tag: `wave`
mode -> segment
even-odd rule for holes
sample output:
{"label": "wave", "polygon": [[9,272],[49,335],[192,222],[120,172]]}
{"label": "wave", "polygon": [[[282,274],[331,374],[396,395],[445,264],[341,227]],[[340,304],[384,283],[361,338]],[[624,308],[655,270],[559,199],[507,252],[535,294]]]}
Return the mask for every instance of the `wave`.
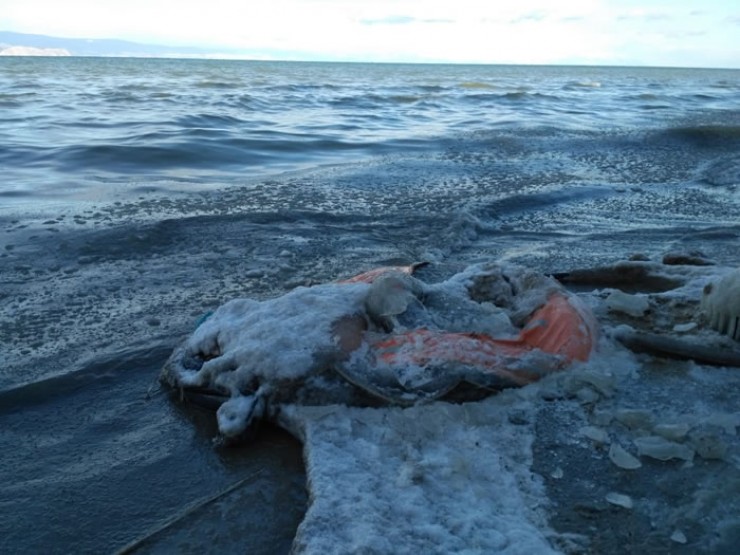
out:
{"label": "wave", "polygon": [[[634,129],[658,141],[681,141],[699,145],[736,144],[737,132],[725,122],[738,103],[734,74],[718,71],[708,81],[706,73],[668,80],[660,70],[549,68],[536,71],[523,67],[395,66],[391,65],[238,63],[174,61],[157,63],[155,73],[150,62],[78,60],[41,62],[37,69],[0,85],[0,160],[9,171],[23,172],[44,184],[54,180],[53,170],[68,172],[61,180],[69,184],[71,172],[98,180],[121,182],[163,172],[165,180],[193,174],[239,177],[251,169],[273,173],[317,163],[346,163],[365,157],[425,145],[431,152],[460,134],[491,131],[524,134],[531,130],[556,136],[572,131],[612,128]],[[712,128],[694,122],[720,122]]]}
{"label": "wave", "polygon": [[202,128],[204,129],[216,127],[224,127],[228,128],[232,126],[239,126],[248,123],[245,119],[233,115],[216,113],[198,113],[196,114],[189,114],[182,116],[175,120],[175,124],[183,129]]}
{"label": "wave", "polygon": [[98,386],[105,387],[105,383],[114,378],[130,372],[137,368],[155,367],[165,360],[172,350],[172,345],[166,342],[154,341],[147,345],[133,346],[123,350],[99,355],[85,363],[77,369],[68,370],[61,374],[45,377],[29,383],[14,385],[7,389],[0,390],[0,405],[3,409],[2,412],[19,410],[36,404],[48,402],[52,398],[64,397],[84,387]]}
{"label": "wave", "polygon": [[424,95],[392,93],[385,95],[370,93],[372,94],[349,95],[337,97],[328,101],[329,105],[336,108],[357,109],[369,110],[379,108],[414,104],[422,101],[428,98]]}
{"label": "wave", "polygon": [[543,209],[549,209],[555,206],[581,201],[607,197],[613,194],[613,190],[609,187],[581,186],[582,187],[560,188],[549,191],[526,194],[514,194],[493,201],[484,209],[487,214],[495,218],[501,216],[522,213],[529,213]]}
{"label": "wave", "polygon": [[660,132],[660,136],[669,140],[676,140],[690,143],[694,146],[708,148],[740,148],[740,125],[724,124],[708,124],[706,125],[699,125],[677,126]]}
{"label": "wave", "polygon": [[222,90],[243,88],[244,83],[240,81],[233,81],[235,82],[206,79],[193,84],[197,89],[217,89]]}
{"label": "wave", "polygon": [[57,171],[75,173],[96,170],[130,175],[134,173],[179,172],[190,169],[234,172],[241,168],[264,168],[276,164],[282,167],[298,165],[353,152],[359,155],[383,154],[399,149],[413,149],[423,145],[424,141],[390,137],[377,140],[365,137],[362,125],[344,124],[327,128],[324,135],[317,133],[317,126],[304,133],[264,129],[257,131],[240,133],[217,127],[217,123],[231,121],[216,118],[193,116],[189,120],[192,128],[173,131],[164,130],[147,132],[120,140],[94,144],[77,144],[52,147],[12,146],[0,145],[0,162],[15,167],[49,168]]}
{"label": "wave", "polygon": [[468,82],[463,82],[458,85],[464,89],[494,89],[498,88],[498,87],[489,83],[473,81]]}
{"label": "wave", "polygon": [[740,183],[740,155],[723,157],[709,164],[701,173],[701,180],[709,185],[718,186],[735,186]]}
{"label": "wave", "polygon": [[0,107],[7,108],[18,108],[24,106],[26,103],[31,102],[38,98],[38,94],[34,92],[22,92],[20,93],[0,93]]}
{"label": "wave", "polygon": [[583,81],[573,81],[569,82],[563,86],[563,90],[586,89],[590,89],[601,88],[602,86],[601,82],[597,81],[592,81],[587,80]]}
{"label": "wave", "polygon": [[498,102],[502,101],[509,102],[521,102],[556,101],[561,100],[560,96],[544,93],[520,90],[501,93],[482,93],[466,94],[463,99],[467,102]]}

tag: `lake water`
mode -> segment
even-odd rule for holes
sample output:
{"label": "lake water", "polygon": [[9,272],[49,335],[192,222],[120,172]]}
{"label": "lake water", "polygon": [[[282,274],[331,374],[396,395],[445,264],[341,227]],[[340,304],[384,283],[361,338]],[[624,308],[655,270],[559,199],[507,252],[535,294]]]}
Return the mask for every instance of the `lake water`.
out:
{"label": "lake water", "polygon": [[[214,452],[210,440],[215,431],[203,422],[192,432],[194,418],[160,397],[145,401],[147,389],[167,355],[205,313],[233,297],[269,298],[299,285],[328,281],[379,265],[427,260],[441,277],[483,260],[504,259],[552,272],[621,260],[638,253],[657,260],[668,251],[699,251],[721,265],[740,266],[740,70],[575,67],[410,65],[72,58],[0,58],[0,78],[0,398],[2,419],[1,551],[68,552],[71,546],[97,552],[120,548],[172,514],[178,507],[211,491],[196,476],[217,475],[220,486],[264,467],[291,477],[294,489],[281,491],[278,482],[263,474],[253,492],[263,506],[278,497],[294,509],[280,512],[274,531],[262,516],[238,525],[254,532],[254,550],[289,549],[291,534],[305,509],[299,445],[277,431],[267,435],[260,455]],[[225,537],[211,529],[199,537]],[[76,529],[77,515],[89,528]]]}

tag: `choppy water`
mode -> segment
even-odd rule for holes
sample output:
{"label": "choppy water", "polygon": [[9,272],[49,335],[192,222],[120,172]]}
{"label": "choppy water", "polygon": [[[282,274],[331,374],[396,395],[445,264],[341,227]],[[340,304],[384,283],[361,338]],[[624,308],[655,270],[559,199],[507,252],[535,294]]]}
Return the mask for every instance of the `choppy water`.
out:
{"label": "choppy water", "polygon": [[737,138],[738,72],[714,70],[332,64],[71,58],[60,60],[19,58],[3,60],[0,69],[0,162],[6,176],[0,189],[2,196],[27,198],[108,195],[138,188],[190,191],[243,183],[248,179],[289,169],[350,162],[379,156],[438,151],[452,141],[478,133],[493,143],[533,135],[558,154],[570,152],[580,160],[586,152],[567,141],[572,136],[590,142],[588,152],[608,150],[618,156],[609,140],[615,132],[650,133],[646,144],[669,149],[672,142],[697,141],[707,143]]}
{"label": "choppy water", "polygon": [[[740,266],[740,70],[335,64],[67,58],[1,58],[0,63],[0,277],[0,403],[10,431],[3,440],[5,486],[0,492],[0,508],[14,507],[16,518],[4,520],[6,543],[11,550],[64,551],[72,544],[95,552],[122,546],[171,513],[173,500],[153,504],[142,491],[130,498],[131,467],[173,477],[172,452],[195,448],[182,480],[218,467],[223,482],[244,466],[213,455],[207,432],[190,438],[190,422],[160,398],[140,403],[133,389],[145,390],[149,377],[200,315],[234,296],[267,297],[301,284],[331,280],[385,263],[431,260],[441,277],[472,262],[502,257],[550,271],[619,260],[638,252],[657,259],[669,250],[698,250],[721,264]],[[119,520],[102,534],[80,534],[62,502],[43,515],[44,498],[74,499],[71,481],[87,489],[86,518],[110,510],[110,495],[126,497],[126,512],[148,505],[145,518]],[[161,446],[140,460],[127,454],[130,467],[109,465],[111,433],[127,452]],[[81,419],[83,432],[54,427],[57,416]],[[97,394],[102,379],[115,392],[104,403]],[[40,460],[27,474],[18,462],[26,456]],[[33,534],[39,523],[52,522],[43,535]],[[130,429],[155,420],[145,434]],[[88,468],[77,461],[79,452],[88,453]],[[183,487],[177,495],[203,494]],[[176,440],[162,441],[174,428]]]}

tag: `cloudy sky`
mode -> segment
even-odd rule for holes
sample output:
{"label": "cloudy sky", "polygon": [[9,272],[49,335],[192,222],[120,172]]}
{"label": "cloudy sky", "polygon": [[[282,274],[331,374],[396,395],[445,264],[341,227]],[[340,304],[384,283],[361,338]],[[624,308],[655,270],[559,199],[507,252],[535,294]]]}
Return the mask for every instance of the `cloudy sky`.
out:
{"label": "cloudy sky", "polygon": [[215,52],[240,52],[244,57],[286,59],[555,64],[610,64],[740,68],[740,0],[445,0],[129,0],[2,0],[0,11],[0,30],[79,38],[116,38],[163,45],[207,47]]}

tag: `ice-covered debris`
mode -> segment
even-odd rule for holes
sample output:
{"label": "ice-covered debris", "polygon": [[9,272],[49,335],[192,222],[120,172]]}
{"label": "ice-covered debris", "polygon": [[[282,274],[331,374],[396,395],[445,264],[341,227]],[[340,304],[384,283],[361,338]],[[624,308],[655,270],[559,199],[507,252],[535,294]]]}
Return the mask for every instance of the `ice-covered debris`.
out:
{"label": "ice-covered debris", "polygon": [[564,474],[564,473],[561,467],[558,467],[552,471],[550,475],[551,475],[551,477],[555,479],[559,479],[563,478]]}
{"label": "ice-covered debris", "polygon": [[308,288],[300,287],[280,297],[262,302],[249,299],[235,299],[219,307],[193,334],[182,347],[185,353],[202,356],[206,360],[198,371],[173,366],[171,371],[179,385],[192,386],[217,386],[236,392],[248,386],[255,377],[265,376],[274,379],[292,379],[309,374],[319,362],[322,355],[338,350],[334,334],[334,324],[348,314],[362,313],[368,284],[349,284],[340,286],[328,284]]}
{"label": "ice-covered debris", "polygon": [[663,264],[668,265],[680,265],[703,266],[707,266],[714,265],[714,262],[708,259],[705,254],[699,251],[691,251],[687,252],[670,252],[664,255],[662,259]]}
{"label": "ice-covered debris", "polygon": [[628,452],[616,442],[611,444],[608,455],[611,461],[617,466],[624,469],[633,470],[641,467],[642,463],[635,457]]}
{"label": "ice-covered debris", "polygon": [[722,277],[719,281],[709,283],[704,287],[701,305],[702,309],[706,315],[710,326],[720,332],[740,342],[740,268]]}
{"label": "ice-covered debris", "polygon": [[663,461],[667,461],[673,459],[681,459],[687,461],[693,460],[694,455],[694,451],[686,445],[671,441],[659,436],[645,436],[636,438],[633,440],[640,456],[646,456]]}
{"label": "ice-covered debris", "polygon": [[[524,385],[577,360],[581,364],[589,358],[599,331],[590,310],[572,297],[554,280],[536,272],[513,266],[488,265],[475,266],[440,283],[427,285],[409,275],[417,265],[376,269],[340,282],[295,289],[279,297],[267,300],[237,299],[225,303],[199,325],[191,337],[175,349],[162,370],[161,380],[176,389],[209,389],[208,395],[243,399],[226,403],[218,415],[219,427],[225,436],[235,436],[251,421],[274,417],[276,409],[286,403],[350,404],[393,403],[405,406],[438,398],[469,385],[477,391],[495,392],[503,385]],[[588,384],[593,390],[582,390],[578,395],[589,403],[612,391],[611,379],[591,370],[584,372],[576,392]],[[518,314],[534,320],[526,329],[512,325]],[[254,398],[257,389],[265,399],[260,403]]]}
{"label": "ice-covered debris", "polygon": [[614,505],[622,507],[626,509],[632,509],[634,505],[633,501],[631,497],[627,495],[614,492],[609,492],[605,497],[606,501]]}
{"label": "ice-covered debris", "polygon": [[642,317],[650,308],[649,300],[645,296],[628,294],[618,290],[614,290],[608,296],[606,300],[606,306],[610,311],[623,313],[635,317]]}
{"label": "ice-covered debris", "polygon": [[706,334],[688,341],[683,339],[660,333],[652,333],[644,331],[636,332],[619,327],[612,336],[634,352],[648,353],[662,358],[666,357],[692,360],[701,364],[708,364],[718,366],[731,366],[740,367],[740,350],[728,344],[733,340],[716,337],[712,338]]}
{"label": "ice-covered debris", "polygon": [[562,274],[555,274],[556,278],[563,283],[578,283],[608,287],[627,287],[647,291],[665,291],[679,287],[686,283],[687,277],[700,273],[705,276],[706,271],[693,269],[688,267],[668,266],[652,262],[636,261],[624,261],[613,265],[600,267],[573,270]]}
{"label": "ice-covered debris", "polygon": [[696,322],[686,322],[688,323],[674,325],[672,329],[674,332],[681,333],[685,333],[696,329],[698,326]]}
{"label": "ice-covered debris", "polygon": [[479,303],[491,303],[496,306],[511,309],[511,321],[518,325],[522,325],[535,310],[544,304],[553,292],[560,290],[561,286],[553,279],[535,271],[514,265],[490,264],[491,263],[472,266],[447,281],[451,284],[457,282],[464,286],[470,299]]}
{"label": "ice-covered debris", "polygon": [[682,531],[677,529],[671,534],[670,539],[675,542],[681,544],[685,544],[687,543],[687,539],[685,535]]}

